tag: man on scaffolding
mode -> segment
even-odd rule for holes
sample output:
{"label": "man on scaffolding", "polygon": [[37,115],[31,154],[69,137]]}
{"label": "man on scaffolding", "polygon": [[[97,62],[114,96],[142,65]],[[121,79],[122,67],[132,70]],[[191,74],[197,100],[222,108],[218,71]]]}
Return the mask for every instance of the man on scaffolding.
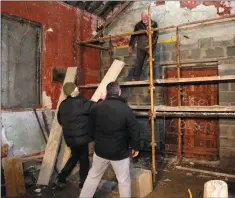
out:
{"label": "man on scaffolding", "polygon": [[[149,44],[148,37],[147,33],[145,34],[132,35],[130,39],[129,46],[129,50],[128,48],[129,54],[133,54],[133,48],[135,47],[136,41],[137,43],[137,51],[136,58],[134,66],[134,71],[132,80],[134,81],[138,81],[140,78],[140,77],[145,59],[147,57],[145,56],[149,54]],[[148,13],[145,11],[141,13],[141,21],[136,24],[134,30],[134,31],[147,30],[148,26]],[[156,52],[156,46],[158,38],[158,31],[154,31],[153,33],[152,40],[152,48],[153,58]],[[158,26],[157,22],[152,20],[151,21],[152,28],[157,28]]]}

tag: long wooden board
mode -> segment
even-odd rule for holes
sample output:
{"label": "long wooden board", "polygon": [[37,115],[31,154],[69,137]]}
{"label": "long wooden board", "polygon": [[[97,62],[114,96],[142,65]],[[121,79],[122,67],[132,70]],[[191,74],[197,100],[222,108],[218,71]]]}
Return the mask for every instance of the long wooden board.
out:
{"label": "long wooden board", "polygon": [[[204,82],[216,82],[231,81],[235,81],[235,75],[229,75],[225,76],[218,76],[202,77],[186,78],[182,78],[176,79],[178,78],[159,79],[154,80],[154,84],[186,84],[191,83],[189,84]],[[122,82],[118,83],[122,86],[136,86],[140,85],[145,86],[149,85],[149,81],[145,80],[143,81],[136,81]],[[95,88],[99,86],[99,84],[87,84],[79,87],[82,88],[86,89]]]}
{"label": "long wooden board", "polygon": [[8,197],[16,197],[16,196],[25,194],[26,190],[24,181],[23,168],[22,164],[21,157],[13,156],[15,157],[10,157],[5,159],[5,164],[4,169],[5,167],[5,178],[6,192]]}
{"label": "long wooden board", "polygon": [[[155,111],[176,112],[194,112],[192,111],[199,112],[235,112],[235,107],[233,106],[167,106],[161,105],[159,106],[155,106]],[[134,110],[150,110],[150,105],[133,105],[129,104],[130,107]]]}
{"label": "long wooden board", "polygon": [[[106,88],[107,84],[111,82],[116,80],[123,68],[125,64],[124,62],[118,60],[114,60],[113,64],[111,66],[106,74],[99,85],[92,97],[91,100],[97,102],[100,98],[101,94],[105,94],[106,92]],[[65,142],[63,141],[62,140],[61,149],[58,158],[57,167],[58,171],[62,171],[61,170],[64,166],[70,156],[70,149],[67,147]],[[90,143],[89,147],[89,151],[93,150],[93,143]]]}
{"label": "long wooden board", "polygon": [[[58,108],[60,104],[65,98],[63,91],[61,91],[55,115],[50,132],[49,138],[45,149],[45,152],[42,164],[37,183],[39,185],[48,185],[50,180],[51,175],[52,175],[57,155],[58,150],[62,135],[62,131],[57,119]],[[68,82],[74,82],[76,78],[77,72],[77,68],[75,67],[68,67],[64,81],[64,84]]]}

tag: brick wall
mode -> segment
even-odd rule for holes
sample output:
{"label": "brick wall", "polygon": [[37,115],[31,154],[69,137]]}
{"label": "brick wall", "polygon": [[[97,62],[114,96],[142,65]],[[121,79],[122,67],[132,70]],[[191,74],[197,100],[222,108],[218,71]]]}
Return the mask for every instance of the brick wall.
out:
{"label": "brick wall", "polygon": [[[180,58],[181,62],[206,61],[217,60],[219,64],[218,68],[219,72],[219,75],[230,75],[235,74],[235,33],[231,40],[224,37],[204,38],[187,41],[187,39],[181,39],[181,43]],[[235,120],[233,119],[228,120],[224,119],[220,119],[220,157],[231,157],[235,155],[235,145],[232,141],[235,136]],[[155,54],[156,62],[154,72],[156,79],[162,76],[163,68],[159,66],[170,63],[176,63],[176,53],[175,42],[170,43],[158,43],[157,53]],[[150,104],[149,91],[148,87],[126,87],[122,89],[123,93],[123,96],[127,98],[129,103],[140,105],[145,105]],[[123,60],[126,64],[118,79],[119,82],[128,81],[132,79],[134,56],[129,56],[127,48],[116,48],[114,52],[113,58]],[[235,105],[235,83],[219,83],[219,105]],[[143,134],[141,135],[143,148],[147,148],[151,140],[151,134],[147,119],[140,118],[139,121],[143,127]],[[164,132],[164,119],[156,119],[156,141],[164,142],[165,133]],[[163,87],[157,86],[155,90],[155,105],[164,105]],[[108,70],[110,65],[109,62],[109,56],[106,52],[102,52],[102,68],[101,77],[103,77]],[[148,67],[147,62],[145,59],[141,80],[148,80]],[[160,148],[160,144],[158,144],[158,148]]]}

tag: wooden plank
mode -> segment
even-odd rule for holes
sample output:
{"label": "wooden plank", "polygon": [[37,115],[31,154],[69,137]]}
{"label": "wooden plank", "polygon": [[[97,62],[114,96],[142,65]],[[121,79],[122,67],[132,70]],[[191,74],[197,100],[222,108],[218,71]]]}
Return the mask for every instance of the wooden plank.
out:
{"label": "wooden plank", "polygon": [[32,161],[35,160],[33,161],[37,160],[41,161],[43,159],[44,155],[45,154],[41,154],[39,155],[33,156],[22,158],[22,162]]}
{"label": "wooden plank", "polygon": [[6,193],[8,197],[15,197],[17,196],[17,192],[15,179],[12,163],[12,158],[9,158],[5,159],[5,166],[4,164],[5,171],[4,169],[5,175],[5,179]]}
{"label": "wooden plank", "polygon": [[[198,112],[202,111],[203,112],[235,112],[235,106],[178,106],[155,106],[155,111],[159,111],[158,112],[162,111],[171,112],[171,111],[176,112],[194,112],[192,111]],[[129,104],[130,107],[135,110],[150,110],[150,106],[148,105],[133,105]]]}
{"label": "wooden plank", "polygon": [[96,102],[100,99],[101,94],[106,94],[106,87],[110,82],[115,81],[122,70],[125,64],[125,63],[119,60],[114,60],[113,64],[111,66],[101,82],[98,86],[98,87],[93,95],[91,99],[92,100]]}
{"label": "wooden plank", "polygon": [[71,151],[69,147],[67,145],[63,137],[62,140],[60,148],[60,152],[59,152],[57,160],[58,160],[56,166],[58,171],[60,172],[63,168],[66,163],[70,157],[71,155]]}
{"label": "wooden plank", "polygon": [[[235,75],[229,75],[225,76],[220,76],[202,77],[187,78],[183,78],[175,79],[177,78],[161,79],[156,79],[154,82],[154,84],[182,84],[191,83],[210,82],[214,82],[231,81],[235,81]],[[149,85],[149,81],[145,80],[147,81],[137,81],[119,82],[120,86],[133,86],[142,85],[144,86]],[[98,87],[99,84],[86,84],[88,85],[80,86],[80,88],[94,88]]]}
{"label": "wooden plank", "polygon": [[[48,185],[52,174],[57,156],[57,154],[60,142],[62,135],[61,127],[58,122],[57,118],[58,108],[60,104],[65,98],[63,91],[61,91],[61,92],[57,106],[57,107],[50,134],[47,145],[46,144],[45,152],[42,164],[37,183],[39,185]],[[68,67],[64,81],[64,84],[68,82],[74,82],[76,78],[77,72],[77,68],[75,67]]]}
{"label": "wooden plank", "polygon": [[15,157],[12,159],[12,163],[14,170],[15,174],[15,178],[17,193],[18,195],[22,195],[25,194],[26,190],[25,186],[23,170],[22,162],[20,157]]}
{"label": "wooden plank", "polygon": [[[106,88],[107,84],[113,81],[115,81],[122,70],[125,64],[124,62],[118,60],[114,60],[113,64],[111,66],[106,74],[99,85],[92,97],[91,100],[97,102],[100,98],[101,94],[105,94],[106,92]],[[61,149],[61,150],[58,157],[57,167],[58,171],[61,171],[68,159],[69,159],[71,151],[66,145],[67,144],[63,141],[62,140]],[[89,145],[89,152],[92,152],[93,148],[93,144],[92,141]]]}
{"label": "wooden plank", "polygon": [[25,194],[26,191],[25,186],[24,180],[23,169],[21,158],[22,157],[10,157],[5,159],[5,167],[4,165],[5,171],[5,181],[7,197],[16,197],[16,196]]}

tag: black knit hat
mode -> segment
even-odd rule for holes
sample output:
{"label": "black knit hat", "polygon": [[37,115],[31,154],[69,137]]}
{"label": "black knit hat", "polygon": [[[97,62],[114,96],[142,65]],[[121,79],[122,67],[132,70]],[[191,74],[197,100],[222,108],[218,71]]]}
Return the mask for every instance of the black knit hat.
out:
{"label": "black knit hat", "polygon": [[75,90],[76,86],[75,84],[71,82],[69,82],[65,83],[65,85],[63,86],[63,90],[64,94],[68,96],[72,94],[71,93]]}

